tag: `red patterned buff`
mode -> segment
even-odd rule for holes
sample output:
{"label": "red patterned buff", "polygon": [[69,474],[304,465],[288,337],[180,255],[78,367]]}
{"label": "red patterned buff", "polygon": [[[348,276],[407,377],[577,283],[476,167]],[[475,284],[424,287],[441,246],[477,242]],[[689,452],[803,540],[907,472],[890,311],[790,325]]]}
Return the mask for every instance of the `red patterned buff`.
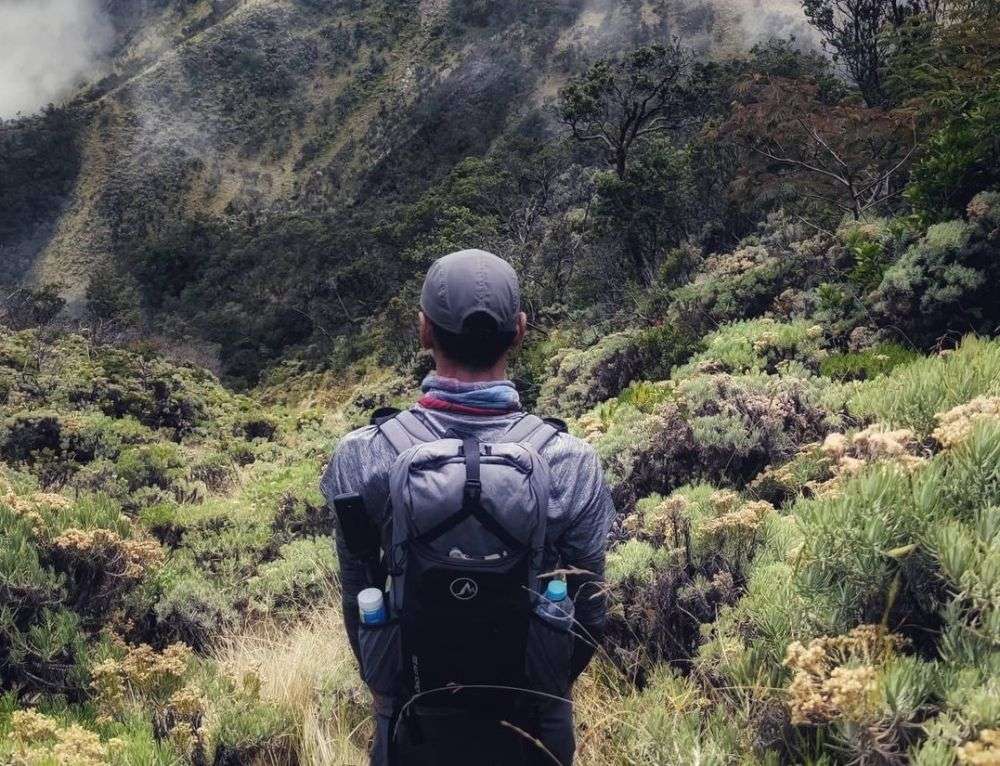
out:
{"label": "red patterned buff", "polygon": [[458,413],[467,415],[480,416],[492,416],[509,414],[520,410],[520,406],[513,406],[508,409],[485,408],[451,402],[436,398],[429,394],[426,394],[419,399],[418,404],[424,408]]}

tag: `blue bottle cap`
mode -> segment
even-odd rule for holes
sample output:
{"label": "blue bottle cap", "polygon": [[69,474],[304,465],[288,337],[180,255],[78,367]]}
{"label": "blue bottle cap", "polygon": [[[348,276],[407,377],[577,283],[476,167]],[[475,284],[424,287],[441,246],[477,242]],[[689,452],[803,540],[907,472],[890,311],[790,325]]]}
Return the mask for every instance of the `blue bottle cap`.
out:
{"label": "blue bottle cap", "polygon": [[567,587],[565,581],[556,579],[549,582],[545,593],[546,598],[553,602],[563,601],[567,595]]}

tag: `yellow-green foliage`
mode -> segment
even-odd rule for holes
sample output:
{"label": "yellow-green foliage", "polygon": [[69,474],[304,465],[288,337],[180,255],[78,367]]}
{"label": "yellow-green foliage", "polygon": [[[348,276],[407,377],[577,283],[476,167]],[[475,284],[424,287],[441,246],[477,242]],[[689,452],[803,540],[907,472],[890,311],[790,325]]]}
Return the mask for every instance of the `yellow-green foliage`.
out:
{"label": "yellow-green foliage", "polygon": [[816,370],[826,355],[824,330],[822,326],[802,320],[778,322],[766,318],[732,323],[707,336],[705,340],[706,350],[695,355],[690,362],[677,370],[674,377],[678,379],[691,376],[701,370],[738,374],[747,373],[774,372],[793,364],[792,369]]}
{"label": "yellow-green foliage", "polygon": [[[685,335],[667,326],[637,330],[617,332],[605,336],[586,349],[564,348],[556,352],[549,364],[549,375],[541,387],[536,408],[541,412],[563,416],[577,416],[596,404],[623,393],[628,400],[627,386],[635,380],[656,374],[666,377],[673,365],[686,360],[695,349],[695,344]],[[631,394],[641,396],[640,389]]]}
{"label": "yellow-green foliage", "polygon": [[332,539],[328,537],[295,540],[281,547],[276,560],[260,565],[256,575],[247,582],[250,595],[250,609],[261,614],[273,614],[281,611],[294,613],[321,601],[330,595],[336,576],[336,560]]}
{"label": "yellow-green foliage", "polygon": [[915,361],[920,358],[920,354],[897,344],[883,343],[863,351],[833,354],[823,359],[820,365],[820,374],[838,380],[869,380],[884,375],[900,365]]}
{"label": "yellow-green foliage", "polygon": [[636,346],[636,333],[622,332],[605,336],[597,343],[585,349],[566,348],[557,353],[550,363],[551,370],[539,393],[538,404],[540,411],[555,414],[577,414],[596,402],[616,394],[630,382],[634,373],[634,362],[630,357],[634,355]]}
{"label": "yellow-green foliage", "polygon": [[[1000,633],[996,547],[1000,498],[1000,422],[981,421],[966,439],[911,470],[886,463],[874,464],[844,483],[837,494],[798,502],[787,522],[767,529],[769,540],[751,567],[746,596],[724,611],[698,661],[734,685],[750,685],[757,705],[774,696],[770,689],[790,684],[791,716],[825,726],[841,744],[859,755],[869,751],[857,725],[888,727],[887,721],[938,716],[925,727],[932,736],[924,757],[956,747],[982,729],[1000,724],[1000,706],[984,700],[996,698]],[[869,623],[903,633],[889,656],[828,660],[832,646],[851,646],[858,625]],[[905,754],[909,740],[886,727],[883,746]],[[786,648],[795,640],[809,645],[809,659]],[[910,656],[912,644],[921,644],[921,655],[938,657],[934,662]],[[916,627],[938,622],[943,624],[932,634]]]}
{"label": "yellow-green foliage", "polygon": [[0,564],[0,683],[46,705],[46,693],[69,692],[74,699],[90,699],[103,717],[95,722],[90,707],[61,709],[31,748],[18,739],[10,715],[25,702],[15,699],[0,711],[0,762],[12,756],[16,763],[89,763],[154,764],[245,762],[254,757],[286,763],[294,747],[287,710],[257,698],[253,687],[212,674],[210,667],[186,660],[172,677],[158,663],[165,655],[142,648],[141,641],[162,645],[177,638],[199,646],[239,623],[241,613],[293,615],[330,596],[335,559],[316,478],[337,432],[321,418],[298,418],[281,406],[263,410],[247,398],[231,395],[208,373],[142,354],[96,346],[73,334],[46,339],[33,332],[4,334],[0,342],[0,363],[5,389],[0,401]]}
{"label": "yellow-green foliage", "polygon": [[648,583],[654,578],[658,570],[667,564],[670,558],[669,552],[661,548],[656,548],[647,542],[630,539],[612,549],[608,555],[606,573],[606,578],[610,584],[620,584],[625,582]]}
{"label": "yellow-green foliage", "polygon": [[26,490],[27,480],[11,482],[0,475],[0,533],[5,543],[0,549],[0,589],[5,607],[0,611],[0,643],[5,649],[0,659],[0,679],[29,688],[60,691],[78,690],[84,683],[90,642],[101,629],[113,628],[129,618],[130,599],[163,562],[164,552],[159,544],[142,533],[111,499],[98,494],[72,500],[62,495]]}
{"label": "yellow-green foliage", "polygon": [[894,370],[892,374],[867,383],[850,399],[849,406],[852,412],[860,417],[912,428],[925,435],[930,434],[936,424],[935,415],[979,396],[995,396],[1000,394],[1000,341],[983,339],[969,336],[953,351],[922,359]]}
{"label": "yellow-green foliage", "polygon": [[636,688],[602,663],[575,693],[575,707],[579,717],[590,722],[596,736],[583,738],[578,759],[585,766],[628,766],[632,764],[654,764],[658,766],[688,766],[695,763],[716,765],[761,764],[753,751],[753,730],[714,706],[699,686],[666,666],[660,666],[652,671],[641,689]]}
{"label": "yellow-green foliage", "polygon": [[[664,327],[615,333],[587,348],[550,353],[568,337],[556,332],[522,361],[530,385],[541,385],[539,411],[580,415],[573,429],[596,446],[623,511],[606,569],[612,609],[601,658],[576,689],[581,765],[905,762],[936,766],[990,757],[1000,725],[1000,618],[997,549],[1000,495],[1000,342],[969,337],[953,352],[915,360],[902,348],[827,356],[846,343],[846,331],[805,320],[742,319],[715,328],[692,359],[692,346]],[[0,337],[0,650],[0,682],[17,693],[0,696],[0,764],[336,763],[360,761],[370,729],[366,699],[338,620],[335,554],[317,476],[337,437],[373,407],[410,399],[418,368],[388,371],[369,358],[324,392],[331,378],[284,369],[269,381],[269,404],[229,393],[209,374],[144,353],[92,346],[86,338],[21,332]],[[690,284],[678,297],[737,319],[743,295],[759,302],[751,317],[768,310],[781,266],[767,247],[754,245],[717,260],[721,279]],[[856,284],[868,283],[880,269],[884,231],[840,232],[856,253]],[[928,242],[954,246],[954,228],[929,231]]]}
{"label": "yellow-green foliage", "polygon": [[723,485],[742,486],[767,466],[791,458],[802,444],[821,438],[829,429],[839,426],[843,395],[842,385],[810,377],[770,375],[761,373],[741,375],[718,374],[693,374],[665,390],[669,395],[648,414],[630,405],[618,405],[610,412],[610,421],[605,428],[601,410],[581,418],[578,425],[604,461],[608,477],[626,502],[656,492],[669,491],[686,483],[709,480]]}

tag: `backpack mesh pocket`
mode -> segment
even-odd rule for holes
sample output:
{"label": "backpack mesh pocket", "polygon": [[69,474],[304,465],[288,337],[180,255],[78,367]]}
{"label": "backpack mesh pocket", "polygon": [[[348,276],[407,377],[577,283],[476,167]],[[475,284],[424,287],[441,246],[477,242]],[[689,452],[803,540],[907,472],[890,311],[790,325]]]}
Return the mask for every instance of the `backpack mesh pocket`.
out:
{"label": "backpack mesh pocket", "polygon": [[553,625],[537,613],[533,613],[529,623],[526,656],[526,672],[529,683],[534,691],[561,697],[565,696],[569,688],[574,635],[570,625]]}
{"label": "backpack mesh pocket", "polygon": [[399,692],[402,666],[399,623],[395,620],[379,624],[361,624],[359,628],[359,636],[362,676],[365,682],[374,693],[384,696],[393,696]]}

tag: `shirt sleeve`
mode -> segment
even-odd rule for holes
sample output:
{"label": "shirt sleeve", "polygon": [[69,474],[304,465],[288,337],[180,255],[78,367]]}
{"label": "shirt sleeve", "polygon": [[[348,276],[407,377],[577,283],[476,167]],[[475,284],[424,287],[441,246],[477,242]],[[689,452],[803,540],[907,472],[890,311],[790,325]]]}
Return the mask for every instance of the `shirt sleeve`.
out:
{"label": "shirt sleeve", "polygon": [[558,552],[565,566],[583,571],[567,578],[575,605],[577,621],[589,629],[599,631],[603,629],[606,618],[605,588],[603,582],[608,533],[615,511],[610,491],[605,481],[598,456],[588,446],[576,468],[578,480],[585,490],[577,496],[577,505],[573,510],[569,521],[557,542]]}
{"label": "shirt sleeve", "polygon": [[[370,443],[374,435],[374,429],[365,429],[348,434],[338,445],[330,459],[321,480],[321,489],[335,523],[335,543],[339,565],[345,628],[354,653],[360,663],[360,652],[358,634],[360,620],[357,603],[358,593],[369,585],[366,566],[364,562],[350,553],[345,544],[340,522],[333,510],[333,501],[336,496],[344,494],[365,494],[365,471],[370,469]],[[370,516],[372,511],[366,504],[366,511]]]}

